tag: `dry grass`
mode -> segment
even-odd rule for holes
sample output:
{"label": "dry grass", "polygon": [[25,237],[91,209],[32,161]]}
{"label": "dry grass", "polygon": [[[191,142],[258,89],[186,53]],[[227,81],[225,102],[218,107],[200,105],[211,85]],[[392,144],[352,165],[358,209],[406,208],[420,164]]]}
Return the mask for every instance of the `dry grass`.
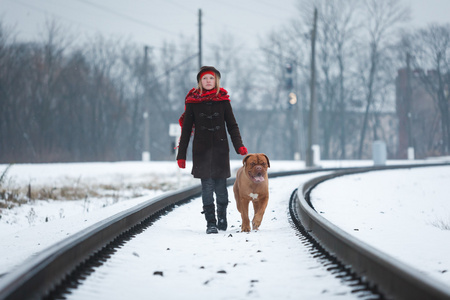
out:
{"label": "dry grass", "polygon": [[33,185],[30,183],[25,186],[20,186],[14,182],[12,178],[8,178],[7,173],[11,165],[0,174],[0,217],[1,215],[1,209],[10,209],[16,206],[27,203],[30,201],[43,200],[80,200],[92,198],[111,198],[116,202],[122,199],[144,196],[146,190],[162,190],[164,191],[176,189],[177,187],[176,183],[168,182],[162,182],[156,177],[141,183],[125,183],[118,181],[117,184],[99,184],[91,183],[88,181],[82,183],[79,177],[77,180],[67,180],[67,183],[63,185]]}
{"label": "dry grass", "polygon": [[0,209],[5,208],[9,209],[17,205],[20,205],[27,202],[27,199],[23,197],[23,196],[18,188],[8,188],[11,184],[11,179],[8,178],[7,173],[10,168],[11,168],[12,164],[10,164],[0,175]]}
{"label": "dry grass", "polygon": [[17,205],[20,206],[20,205],[28,202],[28,199],[24,198],[17,189],[9,190],[4,189],[0,188],[0,209],[4,208],[8,209],[12,208]]}

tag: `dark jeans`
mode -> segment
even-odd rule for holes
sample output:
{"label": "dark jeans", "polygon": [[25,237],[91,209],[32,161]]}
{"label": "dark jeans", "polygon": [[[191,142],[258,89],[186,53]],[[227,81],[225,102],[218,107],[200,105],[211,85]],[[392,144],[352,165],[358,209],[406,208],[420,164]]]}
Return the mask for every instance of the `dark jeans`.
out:
{"label": "dark jeans", "polygon": [[214,199],[213,194],[215,191],[218,208],[220,206],[228,206],[228,194],[226,180],[224,177],[219,179],[201,179],[202,189],[202,198],[203,206],[214,204]]}

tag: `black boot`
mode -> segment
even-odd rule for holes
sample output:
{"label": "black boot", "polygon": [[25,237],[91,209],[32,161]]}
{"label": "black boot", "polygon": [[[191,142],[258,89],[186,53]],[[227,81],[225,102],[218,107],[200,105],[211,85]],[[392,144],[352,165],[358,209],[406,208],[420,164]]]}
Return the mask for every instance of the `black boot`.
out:
{"label": "black boot", "polygon": [[226,231],[227,227],[227,205],[223,205],[219,204],[217,206],[217,214],[218,222],[217,226],[219,230]]}
{"label": "black boot", "polygon": [[218,232],[217,226],[216,223],[215,208],[214,204],[210,204],[210,205],[203,206],[205,217],[205,218],[207,222],[207,228],[206,233],[209,234],[217,234]]}

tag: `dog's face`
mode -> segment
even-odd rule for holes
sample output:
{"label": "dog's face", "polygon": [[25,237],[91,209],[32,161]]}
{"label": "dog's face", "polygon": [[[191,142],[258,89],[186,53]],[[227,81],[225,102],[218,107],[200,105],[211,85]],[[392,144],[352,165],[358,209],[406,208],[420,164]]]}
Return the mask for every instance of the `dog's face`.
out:
{"label": "dog's face", "polygon": [[244,167],[246,173],[253,182],[258,183],[262,182],[266,179],[267,169],[271,166],[268,158],[264,153],[259,153],[257,154],[249,154],[243,159],[243,163]]}

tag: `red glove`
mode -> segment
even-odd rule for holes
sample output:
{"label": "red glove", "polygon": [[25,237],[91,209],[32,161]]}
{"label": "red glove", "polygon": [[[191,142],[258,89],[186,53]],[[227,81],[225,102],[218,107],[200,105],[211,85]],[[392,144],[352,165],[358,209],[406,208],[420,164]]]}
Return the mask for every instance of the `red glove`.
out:
{"label": "red glove", "polygon": [[180,168],[184,169],[186,165],[186,160],[182,159],[181,159],[177,160],[177,161],[179,168]]}
{"label": "red glove", "polygon": [[183,112],[184,113],[180,116],[179,120],[179,124],[181,128],[183,126],[184,116],[185,118],[185,113]]}
{"label": "red glove", "polygon": [[244,147],[240,147],[238,151],[239,151],[239,154],[244,155],[248,154],[248,152],[247,148],[243,146]]}

